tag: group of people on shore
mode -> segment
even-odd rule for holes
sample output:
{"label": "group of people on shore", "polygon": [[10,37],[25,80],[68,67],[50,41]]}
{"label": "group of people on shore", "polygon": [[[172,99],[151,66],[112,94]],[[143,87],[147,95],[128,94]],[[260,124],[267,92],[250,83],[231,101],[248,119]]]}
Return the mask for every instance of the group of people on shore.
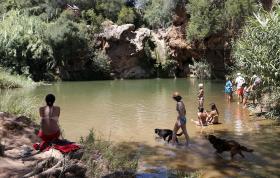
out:
{"label": "group of people on shore", "polygon": [[251,96],[252,98],[253,103],[255,103],[256,97],[256,92],[259,87],[259,86],[261,83],[261,78],[254,73],[253,72],[253,76],[250,78],[249,82],[246,82],[245,78],[240,74],[242,73],[237,73],[237,76],[234,82],[232,80],[230,77],[227,77],[227,79],[225,87],[225,93],[227,96],[228,102],[231,102],[233,97],[233,93],[235,90],[233,89],[234,83],[236,86],[236,91],[238,98],[238,104],[243,104],[243,108],[247,106],[249,97]]}

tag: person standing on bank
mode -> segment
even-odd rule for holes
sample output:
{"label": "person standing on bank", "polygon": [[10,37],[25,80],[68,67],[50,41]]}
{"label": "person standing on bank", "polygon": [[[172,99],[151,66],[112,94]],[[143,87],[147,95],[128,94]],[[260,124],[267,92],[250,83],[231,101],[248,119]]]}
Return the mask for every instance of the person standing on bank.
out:
{"label": "person standing on bank", "polygon": [[174,144],[176,139],[176,135],[179,129],[181,128],[184,134],[186,141],[186,147],[189,143],[189,138],[186,127],[186,111],[185,106],[182,100],[182,98],[178,92],[174,92],[173,97],[172,97],[176,102],[176,109],[178,113],[177,119],[174,126],[172,138],[172,144]]}

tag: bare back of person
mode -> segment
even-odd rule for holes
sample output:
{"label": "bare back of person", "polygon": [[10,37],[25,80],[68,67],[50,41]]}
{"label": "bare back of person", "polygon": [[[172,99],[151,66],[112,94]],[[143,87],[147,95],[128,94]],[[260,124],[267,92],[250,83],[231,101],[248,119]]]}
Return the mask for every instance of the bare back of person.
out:
{"label": "bare back of person", "polygon": [[207,124],[207,120],[206,122],[207,117],[207,113],[203,112],[204,113],[199,112],[198,115],[199,125],[203,124],[201,125],[206,126]]}
{"label": "bare back of person", "polygon": [[214,124],[218,124],[219,122],[218,118],[219,120],[219,115],[217,111],[218,110],[212,110],[208,116],[207,122],[208,121],[210,123]]}
{"label": "bare back of person", "polygon": [[50,135],[58,132],[59,131],[60,131],[58,123],[58,119],[60,115],[60,108],[56,106],[43,106],[45,107],[40,107],[39,111],[41,119],[41,129],[45,135]]}

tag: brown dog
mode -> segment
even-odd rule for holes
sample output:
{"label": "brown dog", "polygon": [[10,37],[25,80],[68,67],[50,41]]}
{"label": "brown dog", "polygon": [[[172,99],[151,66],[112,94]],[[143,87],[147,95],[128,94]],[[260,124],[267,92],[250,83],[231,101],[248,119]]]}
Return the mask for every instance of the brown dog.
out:
{"label": "brown dog", "polygon": [[245,157],[242,153],[242,151],[250,152],[254,152],[253,151],[252,149],[245,148],[247,147],[241,145],[237,142],[233,140],[226,140],[218,138],[217,137],[213,135],[209,135],[208,138],[209,141],[213,146],[216,150],[217,153],[221,153],[225,151],[230,151],[232,160],[235,154],[240,154],[243,158]]}

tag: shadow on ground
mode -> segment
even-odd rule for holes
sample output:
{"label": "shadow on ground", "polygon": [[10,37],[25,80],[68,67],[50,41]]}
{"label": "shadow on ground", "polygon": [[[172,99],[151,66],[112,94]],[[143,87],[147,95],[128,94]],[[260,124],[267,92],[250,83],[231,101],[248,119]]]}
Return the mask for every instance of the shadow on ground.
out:
{"label": "shadow on ground", "polygon": [[[154,175],[154,177],[176,177],[176,175],[170,176],[172,172],[189,173],[197,171],[201,171],[202,177],[250,177],[268,177],[275,178],[280,176],[280,151],[279,147],[280,139],[280,125],[266,125],[260,126],[259,132],[246,132],[241,135],[236,135],[234,131],[221,130],[212,132],[210,133],[225,139],[234,140],[247,147],[254,149],[253,153],[244,152],[245,158],[243,158],[237,155],[231,161],[229,152],[225,152],[220,155],[215,154],[215,150],[205,137],[209,133],[205,132],[196,134],[200,136],[192,138],[190,146],[188,147],[181,145],[173,147],[163,141],[159,140],[155,146],[140,143],[130,142],[121,143],[126,150],[133,150],[139,152],[140,157],[138,165],[138,172],[137,177],[149,177],[149,175]],[[118,175],[118,173],[105,176],[108,177],[113,177]]]}

